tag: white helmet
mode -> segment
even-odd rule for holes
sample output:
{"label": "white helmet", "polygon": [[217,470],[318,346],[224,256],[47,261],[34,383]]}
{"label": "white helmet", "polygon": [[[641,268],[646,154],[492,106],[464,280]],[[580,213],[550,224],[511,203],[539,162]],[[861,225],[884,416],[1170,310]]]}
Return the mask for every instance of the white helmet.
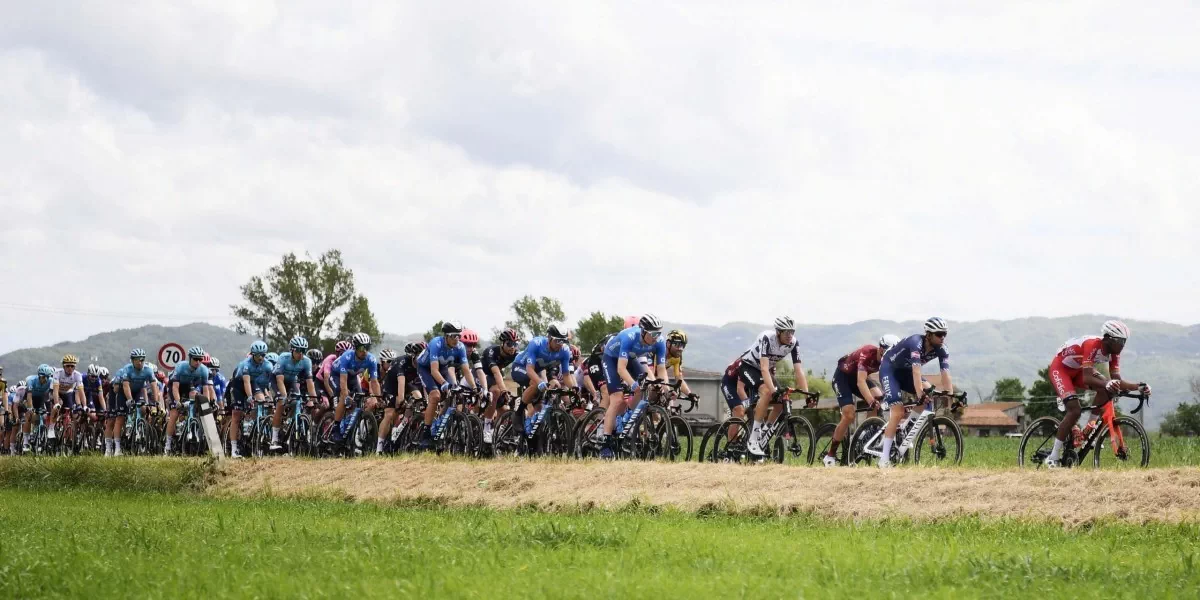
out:
{"label": "white helmet", "polygon": [[941,317],[930,317],[924,324],[924,331],[927,333],[944,333],[948,331],[946,323]]}
{"label": "white helmet", "polygon": [[100,372],[100,366],[93,364],[89,364],[87,368],[87,374],[94,377],[99,376]]}
{"label": "white helmet", "polygon": [[886,349],[893,347],[901,341],[898,335],[891,334],[884,334],[879,340],[878,344],[881,348]]}
{"label": "white helmet", "polygon": [[795,327],[793,319],[790,317],[785,315],[776,318],[774,322],[774,327],[776,331],[795,331]]}
{"label": "white helmet", "polygon": [[1118,320],[1107,320],[1102,327],[1102,335],[1105,336],[1123,340],[1127,340],[1129,336],[1129,329],[1127,325]]}

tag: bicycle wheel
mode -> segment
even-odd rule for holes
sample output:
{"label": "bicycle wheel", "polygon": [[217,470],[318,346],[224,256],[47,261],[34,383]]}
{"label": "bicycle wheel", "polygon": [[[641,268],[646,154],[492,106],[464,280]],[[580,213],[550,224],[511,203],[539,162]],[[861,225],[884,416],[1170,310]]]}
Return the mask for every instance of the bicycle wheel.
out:
{"label": "bicycle wheel", "polygon": [[[886,423],[881,417],[869,417],[862,422],[849,443],[847,465],[870,465],[876,462],[879,458],[866,452],[868,446],[875,437],[884,430]],[[893,454],[898,445],[894,444]]]}
{"label": "bicycle wheel", "polygon": [[153,437],[153,430],[145,420],[138,420],[134,426],[133,436],[131,450],[134,455],[151,455],[155,453],[155,443]]}
{"label": "bicycle wheel", "polygon": [[720,427],[720,423],[716,423],[707,427],[701,441],[697,455],[698,462],[703,462],[711,460],[706,454],[712,437]]}
{"label": "bicycle wheel", "polygon": [[1017,462],[1019,467],[1030,466],[1034,468],[1041,468],[1053,449],[1055,438],[1060,421],[1052,416],[1046,416],[1037,419],[1030,424],[1022,437],[1018,450]]}
{"label": "bicycle wheel", "polygon": [[181,432],[181,440],[177,440],[180,449],[183,455],[188,456],[199,456],[204,453],[206,448],[205,437],[198,420],[194,418],[187,418],[182,425],[177,426],[177,432]]}
{"label": "bicycle wheel", "polygon": [[959,426],[952,420],[946,417],[935,417],[927,422],[917,436],[913,450],[913,462],[918,465],[931,466],[957,465],[961,463],[964,451],[963,444],[963,437]]}
{"label": "bicycle wheel", "polygon": [[307,414],[301,413],[289,427],[288,435],[286,436],[288,451],[292,456],[315,456],[315,439],[313,433],[313,427],[311,417]]}
{"label": "bicycle wheel", "polygon": [[574,424],[573,420],[566,411],[558,408],[552,408],[539,429],[537,442],[539,450],[542,455],[564,458],[571,454],[574,448],[572,439]]}
{"label": "bicycle wheel", "polygon": [[373,413],[369,411],[363,411],[359,413],[358,421],[350,435],[351,450],[354,456],[361,456],[373,453],[376,444],[378,433],[378,425],[375,417]]}
{"label": "bicycle wheel", "polygon": [[602,449],[602,438],[603,432],[604,410],[597,408],[590,411],[579,420],[574,433],[574,453],[576,458],[590,458],[599,457]]}
{"label": "bicycle wheel", "polygon": [[772,458],[777,464],[802,465],[811,464],[813,456],[813,429],[809,421],[803,417],[791,414],[787,419],[782,430],[771,443]]}
{"label": "bicycle wheel", "polygon": [[674,443],[667,458],[673,461],[687,462],[691,460],[693,449],[693,434],[691,426],[687,421],[680,416],[673,414],[670,418],[670,425],[674,433]]}
{"label": "bicycle wheel", "polygon": [[720,462],[739,463],[749,458],[747,446],[749,438],[749,428],[743,419],[731,417],[720,424],[711,437],[711,452],[707,460],[714,462]]}
{"label": "bicycle wheel", "polygon": [[1105,426],[1097,442],[1093,454],[1093,463],[1095,468],[1121,469],[1140,468],[1148,466],[1151,453],[1151,442],[1143,426],[1136,420],[1127,416],[1119,416],[1114,419],[1114,425],[1123,443],[1123,448],[1114,443],[1111,432]]}
{"label": "bicycle wheel", "polygon": [[474,450],[471,428],[462,412],[457,411],[447,417],[448,421],[445,426],[444,438],[437,443],[437,453],[448,451],[453,456],[466,456],[471,454]]}
{"label": "bicycle wheel", "polygon": [[465,415],[472,441],[472,449],[470,456],[476,458],[480,458],[484,454],[483,433],[483,423],[482,418],[475,414],[468,413]]}
{"label": "bicycle wheel", "polygon": [[523,433],[518,429],[519,425],[516,421],[516,411],[510,410],[494,422],[493,441],[493,455],[497,457],[504,456],[519,456],[525,453],[526,447]]}
{"label": "bicycle wheel", "polygon": [[337,446],[333,441],[333,436],[335,424],[334,412],[331,409],[322,416],[315,432],[315,439],[316,445],[315,449],[317,457],[335,457],[337,453]]}

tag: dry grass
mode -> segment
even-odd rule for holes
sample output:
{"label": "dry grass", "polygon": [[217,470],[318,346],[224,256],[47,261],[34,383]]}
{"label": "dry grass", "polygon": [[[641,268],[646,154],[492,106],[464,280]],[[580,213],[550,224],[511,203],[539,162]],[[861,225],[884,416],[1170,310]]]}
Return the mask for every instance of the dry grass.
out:
{"label": "dry grass", "polygon": [[459,461],[431,458],[394,460],[315,461],[280,459],[223,463],[210,492],[220,495],[316,496],[408,504],[434,503],[447,505],[558,510],[648,508],[666,507],[699,513],[810,514],[841,519],[866,520],[897,518],[928,522],[964,516],[1050,520],[1072,525],[1102,520],[1179,522],[1200,520],[1200,468],[1154,469],[1128,472],[935,469],[799,469],[790,467],[621,462]]}

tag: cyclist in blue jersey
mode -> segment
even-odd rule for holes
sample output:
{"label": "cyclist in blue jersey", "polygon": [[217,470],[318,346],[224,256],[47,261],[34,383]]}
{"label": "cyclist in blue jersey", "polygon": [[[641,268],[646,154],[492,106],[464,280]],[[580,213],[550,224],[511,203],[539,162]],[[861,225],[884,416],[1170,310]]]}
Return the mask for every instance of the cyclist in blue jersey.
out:
{"label": "cyclist in blue jersey", "polygon": [[[931,386],[922,379],[922,366],[935,358],[939,360],[943,390],[953,393],[948,352],[944,344],[948,330],[945,321],[938,317],[932,317],[924,323],[924,334],[916,334],[902,340],[887,350],[882,357],[879,369],[879,376],[883,394],[881,402],[890,407],[903,402],[902,393],[907,392],[917,397],[918,403],[913,409],[915,418],[924,410],[926,390]],[[879,461],[880,468],[891,468],[890,455],[896,432],[905,415],[901,405],[890,411],[882,442],[882,455]]]}
{"label": "cyclist in blue jersey", "polygon": [[169,378],[169,392],[170,401],[164,445],[164,457],[171,454],[178,418],[185,401],[193,392],[200,393],[211,402],[214,398],[214,391],[210,383],[208,367],[202,363],[206,355],[203,349],[198,346],[193,346],[187,350],[188,360],[178,363]]}
{"label": "cyclist in blue jersey", "polygon": [[257,402],[262,401],[264,391],[270,388],[273,368],[266,359],[268,352],[268,345],[260,340],[253,343],[250,348],[250,356],[241,361],[234,370],[231,383],[231,396],[229,408],[231,415],[227,437],[230,442],[230,458],[241,458],[239,443],[243,413],[251,408],[250,401]]}
{"label": "cyclist in blue jersey", "polygon": [[94,413],[98,410],[100,414],[104,413],[106,409],[103,387],[104,382],[101,376],[103,367],[93,364],[87,367],[87,372],[84,378],[84,390],[85,400],[89,413]]}
{"label": "cyclist in blue jersey", "polygon": [[371,340],[367,333],[355,333],[351,339],[352,349],[348,350],[332,363],[330,374],[337,400],[335,407],[335,424],[333,436],[335,442],[341,442],[342,421],[346,408],[346,400],[349,392],[361,393],[360,376],[365,373],[368,377],[370,398],[363,409],[372,411],[376,398],[380,397],[379,374],[379,365],[376,357],[370,352]]}
{"label": "cyclist in blue jersey", "polygon": [[568,387],[576,387],[575,378],[570,366],[572,357],[568,343],[570,335],[565,327],[553,324],[548,328],[545,336],[534,337],[523,351],[518,354],[510,372],[514,382],[525,388],[521,398],[522,406],[526,407],[525,419],[533,416],[540,408],[540,393],[548,388],[561,388],[560,379],[551,374],[555,372],[563,374]]}
{"label": "cyclist in blue jersey", "polygon": [[30,436],[33,420],[38,418],[37,411],[48,410],[47,404],[52,404],[57,397],[59,381],[54,377],[56,371],[47,364],[43,364],[38,367],[36,375],[29,376],[25,381],[25,395],[21,400],[26,402],[25,407],[29,411],[23,427],[23,452],[30,452]]}
{"label": "cyclist in blue jersey", "polygon": [[[609,398],[604,421],[604,445],[601,456],[610,457],[614,454],[613,446],[616,438],[612,434],[617,417],[627,409],[623,395],[627,389],[632,395],[639,390],[638,379],[645,373],[649,380],[667,380],[666,364],[667,354],[666,341],[661,337],[662,325],[655,315],[645,314],[638,320],[638,324],[622,331],[610,339],[604,349],[602,364]],[[651,357],[654,373],[647,373],[638,360],[642,356]]]}
{"label": "cyclist in blue jersey", "polygon": [[211,356],[208,364],[210,373],[211,384],[213,388],[216,405],[219,407],[223,407],[224,400],[227,388],[228,382],[224,375],[220,373],[220,362],[218,358]]}
{"label": "cyclist in blue jersey", "polygon": [[475,382],[469,367],[466,349],[461,342],[461,336],[464,329],[461,323],[454,321],[443,322],[442,335],[432,339],[426,349],[417,358],[418,372],[429,396],[419,439],[421,445],[428,446],[433,442],[430,429],[443,394],[459,381],[453,373],[453,367],[458,367],[463,378],[474,388]]}
{"label": "cyclist in blue jersey", "polygon": [[155,377],[155,372],[146,361],[146,351],[137,347],[130,354],[130,362],[117,372],[113,382],[120,388],[114,391],[114,401],[109,410],[105,433],[106,456],[121,456],[120,438],[124,429],[126,415],[128,411],[128,404],[144,396],[148,388],[152,392],[151,396],[157,405],[162,406],[162,398]]}
{"label": "cyclist in blue jersey", "polygon": [[279,442],[279,434],[285,405],[289,404],[291,392],[300,392],[299,386],[302,381],[306,385],[307,402],[311,403],[317,397],[312,374],[313,366],[311,359],[305,354],[308,349],[308,340],[301,335],[296,335],[289,341],[290,352],[279,356],[274,372],[274,393],[281,398],[276,404],[272,420],[272,436],[270,451],[277,451],[283,448]]}

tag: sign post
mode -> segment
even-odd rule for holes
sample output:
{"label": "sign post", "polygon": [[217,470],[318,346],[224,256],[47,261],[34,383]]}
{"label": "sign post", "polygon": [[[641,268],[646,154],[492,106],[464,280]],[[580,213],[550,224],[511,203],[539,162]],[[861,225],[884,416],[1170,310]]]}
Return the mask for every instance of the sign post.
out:
{"label": "sign post", "polygon": [[157,356],[159,368],[169,373],[176,367],[176,365],[184,360],[184,349],[180,344],[173,342],[168,342],[159,349]]}
{"label": "sign post", "polygon": [[[197,399],[200,418],[211,455],[219,460],[224,458],[223,447],[218,432],[213,414],[216,410],[212,403],[208,401],[204,394],[198,394]],[[185,360],[183,346],[174,342],[168,342],[159,349],[157,356],[160,368],[169,373],[181,362]]]}

